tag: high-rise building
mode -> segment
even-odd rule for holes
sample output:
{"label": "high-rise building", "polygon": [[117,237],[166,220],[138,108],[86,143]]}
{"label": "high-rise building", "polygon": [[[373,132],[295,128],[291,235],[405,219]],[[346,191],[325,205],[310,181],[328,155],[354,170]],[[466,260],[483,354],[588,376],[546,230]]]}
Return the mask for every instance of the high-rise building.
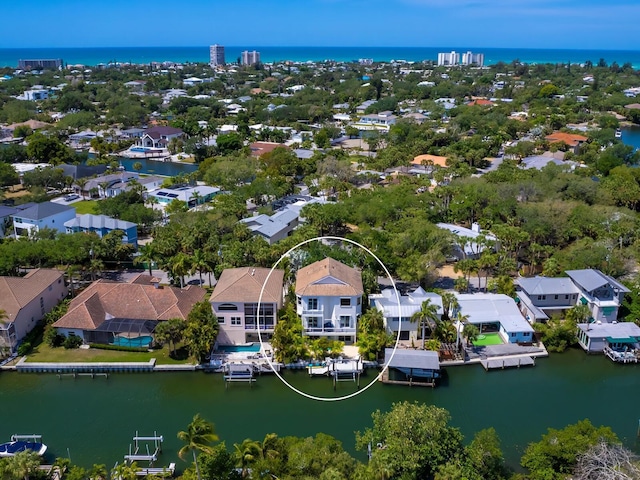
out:
{"label": "high-rise building", "polygon": [[210,46],[210,66],[213,67],[225,65],[225,51],[224,46],[216,44]]}
{"label": "high-rise building", "polygon": [[54,69],[58,70],[62,68],[63,64],[63,59],[25,59],[27,60],[20,59],[18,63],[18,68],[23,70],[36,69]]}
{"label": "high-rise building", "polygon": [[460,60],[460,54],[454,51],[449,52],[451,53],[438,53],[438,61],[437,66],[451,66],[458,65]]}
{"label": "high-rise building", "polygon": [[241,64],[245,66],[249,66],[254,65],[260,63],[260,53],[254,50],[255,51],[243,51],[241,55]]}
{"label": "high-rise building", "polygon": [[475,65],[479,67],[483,67],[484,58],[484,54],[480,53],[475,54],[469,51],[463,54],[462,53],[462,58],[461,65]]}

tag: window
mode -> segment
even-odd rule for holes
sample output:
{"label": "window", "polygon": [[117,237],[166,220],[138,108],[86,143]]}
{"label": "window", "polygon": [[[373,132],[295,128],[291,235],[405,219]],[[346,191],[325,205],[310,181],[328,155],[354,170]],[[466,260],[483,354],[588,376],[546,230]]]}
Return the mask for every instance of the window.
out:
{"label": "window", "polygon": [[308,310],[317,310],[318,308],[318,299],[316,298],[309,298],[307,301],[307,306]]}
{"label": "window", "polygon": [[300,305],[302,304],[302,300],[300,296],[298,296],[297,299],[297,304]]}
{"label": "window", "polygon": [[[259,320],[261,329],[273,329],[275,322],[275,311],[273,303],[262,303],[260,307]],[[257,328],[257,303],[244,304],[245,320],[245,326],[248,328]]]}
{"label": "window", "polygon": [[343,307],[350,307],[351,305],[351,299],[349,298],[341,298],[340,301],[340,306]]}
{"label": "window", "polygon": [[541,294],[540,296],[539,294],[537,297],[537,300],[541,300],[542,298]]}
{"label": "window", "polygon": [[217,317],[218,324],[224,324],[225,322],[225,317]]}
{"label": "window", "polygon": [[308,317],[307,320],[307,328],[320,328],[320,318],[318,317]]}
{"label": "window", "polygon": [[546,295],[542,295],[542,300],[546,300]]}
{"label": "window", "polygon": [[560,295],[555,295],[554,298],[556,300],[558,300],[559,296]]}
{"label": "window", "polygon": [[409,340],[410,338],[410,331],[400,331],[400,340]]}
{"label": "window", "polygon": [[358,297],[357,299],[357,303],[355,304],[360,305],[361,303],[361,297]]}
{"label": "window", "polygon": [[241,317],[231,317],[230,320],[231,325],[240,325],[242,324]]}
{"label": "window", "polygon": [[516,333],[512,333],[510,334],[512,338],[516,337]]}
{"label": "window", "polygon": [[218,306],[218,311],[236,311],[238,310],[237,305],[233,304],[222,304]]}
{"label": "window", "polygon": [[565,295],[565,300],[568,300],[569,299],[569,295],[567,295],[569,294]]}
{"label": "window", "polygon": [[43,297],[40,297],[40,305],[43,309],[44,305],[44,302]]}
{"label": "window", "polygon": [[48,287],[48,291],[52,291],[52,285],[49,285]]}
{"label": "window", "polygon": [[349,316],[340,316],[340,328],[351,328],[351,317]]}

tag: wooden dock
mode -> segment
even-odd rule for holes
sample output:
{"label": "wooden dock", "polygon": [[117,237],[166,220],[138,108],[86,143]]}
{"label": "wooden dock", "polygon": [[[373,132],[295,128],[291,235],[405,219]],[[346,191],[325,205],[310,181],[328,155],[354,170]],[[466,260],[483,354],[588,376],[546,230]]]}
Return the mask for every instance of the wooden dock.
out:
{"label": "wooden dock", "polygon": [[526,366],[535,366],[535,358],[528,356],[521,356],[515,357],[511,356],[502,358],[496,357],[484,359],[480,362],[486,371],[497,369],[514,368],[518,368]]}
{"label": "wooden dock", "polygon": [[380,381],[385,384],[397,385],[414,386],[425,386],[434,388],[436,385],[435,379],[424,379],[416,380],[411,377],[408,378],[408,380],[391,380],[389,377],[389,369],[387,368],[379,378]]}

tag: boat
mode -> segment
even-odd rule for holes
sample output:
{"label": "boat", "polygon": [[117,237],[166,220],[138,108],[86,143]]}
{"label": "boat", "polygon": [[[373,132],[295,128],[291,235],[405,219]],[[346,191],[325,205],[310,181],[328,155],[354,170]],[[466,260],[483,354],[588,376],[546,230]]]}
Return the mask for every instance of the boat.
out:
{"label": "boat", "polygon": [[617,128],[619,129],[616,129],[615,134],[615,138],[620,138],[622,137],[622,133],[621,129]]}
{"label": "boat", "polygon": [[0,444],[0,458],[13,456],[24,451],[32,451],[40,456],[44,455],[47,449],[47,446],[41,442],[41,435],[13,435],[10,441],[2,444]]}

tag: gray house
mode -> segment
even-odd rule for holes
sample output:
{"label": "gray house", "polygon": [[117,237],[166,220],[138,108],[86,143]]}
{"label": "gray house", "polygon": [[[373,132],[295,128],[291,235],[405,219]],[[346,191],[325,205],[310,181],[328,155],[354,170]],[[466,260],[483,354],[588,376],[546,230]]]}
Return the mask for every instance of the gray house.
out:
{"label": "gray house", "polygon": [[616,320],[618,316],[618,310],[623,300],[625,294],[630,292],[629,289],[611,277],[604,274],[598,270],[592,269],[578,270],[565,271],[580,291],[578,301],[588,306],[592,314],[592,319],[596,321],[607,322],[611,322]]}
{"label": "gray house", "polygon": [[520,309],[527,320],[534,322],[546,321],[550,319],[552,315],[557,314],[563,317],[566,310],[572,308],[576,303],[580,291],[569,277],[554,278],[550,277],[537,276],[530,278],[520,278],[515,281],[518,287],[518,296]]}

